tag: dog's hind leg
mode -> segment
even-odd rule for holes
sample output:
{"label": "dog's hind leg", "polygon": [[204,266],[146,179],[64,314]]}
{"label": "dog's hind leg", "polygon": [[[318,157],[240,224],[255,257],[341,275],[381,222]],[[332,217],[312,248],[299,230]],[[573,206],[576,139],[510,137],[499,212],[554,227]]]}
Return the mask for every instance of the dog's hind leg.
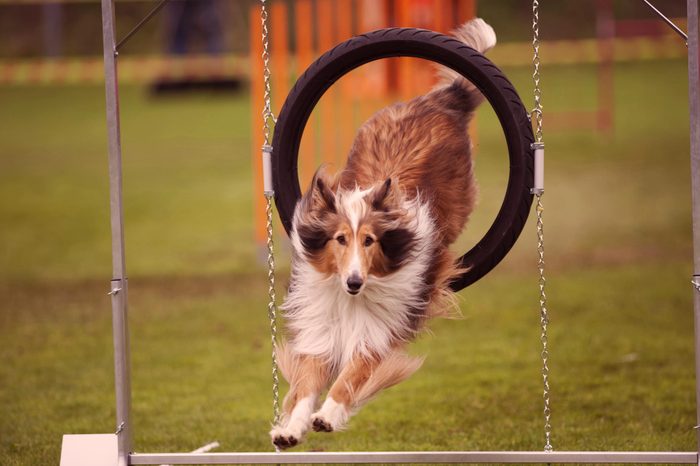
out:
{"label": "dog's hind leg", "polygon": [[396,349],[381,359],[361,357],[356,357],[342,371],[332,386],[324,403],[319,411],[313,414],[312,423],[314,430],[320,432],[328,432],[340,430],[345,426],[350,416],[360,408],[381,390],[399,383],[409,377],[421,366],[423,359],[411,357]]}
{"label": "dog's hind leg", "polygon": [[311,426],[310,418],[315,409],[320,392],[329,384],[329,370],[327,364],[322,360],[312,356],[295,354],[287,347],[281,347],[279,352],[280,360],[280,369],[290,385],[290,389],[284,400],[283,407],[283,416],[279,423],[272,428],[270,434],[273,444],[282,449],[293,447],[302,441],[304,436]]}

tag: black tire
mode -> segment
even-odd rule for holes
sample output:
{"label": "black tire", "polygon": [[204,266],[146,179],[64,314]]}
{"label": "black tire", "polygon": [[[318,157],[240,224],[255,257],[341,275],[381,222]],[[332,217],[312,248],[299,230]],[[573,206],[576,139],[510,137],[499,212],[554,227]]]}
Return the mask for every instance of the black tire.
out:
{"label": "black tire", "polygon": [[509,177],[503,203],[491,227],[480,241],[460,259],[462,266],[468,270],[450,285],[453,290],[458,291],[475,282],[494,268],[507,254],[518,238],[526,222],[532,202],[533,156],[531,145],[534,139],[527,113],[513,85],[493,63],[481,54],[454,38],[428,30],[412,28],[390,28],[375,31],[352,38],[340,44],[317,59],[298,80],[290,92],[279,115],[273,137],[273,175],[276,204],[285,230],[290,233],[295,206],[301,195],[298,173],[298,152],[304,128],[313,109],[326,90],[345,74],[366,63],[388,57],[409,56],[430,60],[452,68],[474,83],[481,91],[492,106],[502,125],[509,153]]}

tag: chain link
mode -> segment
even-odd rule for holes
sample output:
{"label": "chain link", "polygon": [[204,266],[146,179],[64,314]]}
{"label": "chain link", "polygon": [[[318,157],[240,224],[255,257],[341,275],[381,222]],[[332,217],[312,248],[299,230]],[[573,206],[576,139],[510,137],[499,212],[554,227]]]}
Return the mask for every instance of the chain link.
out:
{"label": "chain link", "polygon": [[269,297],[268,310],[268,315],[270,322],[271,343],[272,353],[272,379],[273,385],[272,389],[273,401],[273,421],[276,426],[280,420],[279,397],[279,380],[277,358],[277,313],[275,283],[275,266],[274,251],[273,228],[273,220],[272,195],[266,195],[267,234],[268,272],[268,293]]}
{"label": "chain link", "polygon": [[541,143],[543,136],[542,132],[543,118],[541,98],[540,79],[539,32],[539,0],[533,0],[533,22],[532,26],[533,36],[533,65],[534,71],[532,76],[534,84],[534,97],[535,107],[532,111],[535,117],[535,132],[536,142]]}
{"label": "chain link", "polygon": [[551,415],[550,402],[549,370],[548,363],[549,358],[547,328],[549,323],[549,319],[547,309],[547,298],[545,289],[546,283],[545,275],[544,242],[543,212],[544,210],[541,199],[541,195],[536,195],[537,203],[536,207],[537,221],[537,245],[538,259],[539,281],[539,293],[541,335],[542,353],[541,351],[542,365],[544,415],[545,451],[552,451],[551,438],[551,428],[550,419]]}
{"label": "chain link", "polygon": [[266,0],[260,0],[261,4],[261,12],[262,34],[263,49],[262,53],[264,86],[264,105],[262,114],[263,118],[263,125],[264,145],[270,145],[270,138],[271,126],[270,121],[275,124],[276,120],[271,107],[271,76],[270,65],[269,42],[268,19],[268,13],[266,5]]}
{"label": "chain link", "polygon": [[[280,420],[279,395],[279,375],[277,359],[277,312],[275,282],[274,237],[273,232],[273,202],[274,192],[265,191],[266,207],[267,258],[268,274],[268,315],[270,323],[271,345],[272,383],[273,407],[273,422],[276,426]],[[276,121],[271,108],[271,79],[269,47],[268,16],[265,0],[261,0],[261,17],[263,50],[262,54],[263,64],[264,91],[263,126],[264,144],[263,151],[270,148],[270,137],[271,127],[270,120],[274,125]]]}
{"label": "chain link", "polygon": [[[540,309],[541,341],[542,348],[541,355],[542,363],[544,432],[545,436],[544,452],[554,451],[551,442],[551,421],[549,371],[548,361],[549,357],[548,338],[547,333],[549,321],[547,305],[545,270],[544,245],[544,236],[542,191],[536,193],[537,235],[538,268],[539,272],[539,305]],[[534,100],[535,106],[532,112],[535,120],[535,138],[536,142],[533,146],[543,149],[543,126],[542,95],[540,87],[539,24],[539,0],[534,0],[532,9],[533,17],[532,29],[533,33],[533,68]]]}

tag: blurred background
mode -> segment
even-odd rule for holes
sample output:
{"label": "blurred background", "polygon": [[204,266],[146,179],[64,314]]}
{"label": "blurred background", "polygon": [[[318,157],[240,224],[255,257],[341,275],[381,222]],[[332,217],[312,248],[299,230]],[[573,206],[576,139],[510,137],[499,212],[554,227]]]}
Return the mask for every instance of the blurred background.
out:
{"label": "blurred background", "polygon": [[[545,217],[550,325],[554,446],[560,450],[693,450],[695,418],[691,289],[692,262],[686,46],[641,0],[560,0],[542,3],[540,15],[544,136],[547,147]],[[259,162],[262,128],[261,32],[258,3],[252,0],[172,0],[119,51],[127,267],[129,273],[134,429],[136,451],[186,451],[217,439],[225,450],[267,451],[270,413],[269,346],[264,261],[264,215]],[[93,0],[0,0],[0,356],[0,465],[57,463],[62,433],[114,432],[114,401],[109,283],[111,269],[107,154],[100,3]],[[313,435],[302,448],[313,450],[541,449],[541,372],[535,229],[533,215],[509,257],[486,277],[459,294],[464,319],[436,322],[412,350],[429,356],[422,370],[407,382],[383,394],[354,420],[349,431],[331,436]],[[388,26],[421,27],[446,32],[477,14],[495,27],[500,42],[488,56],[511,78],[527,109],[532,107],[532,3],[520,0],[271,0],[270,4],[273,110],[277,113],[297,76],[321,53],[357,33]],[[432,66],[418,59],[392,59],[366,65],[342,78],[322,98],[306,128],[299,161],[303,187],[320,163],[340,169],[358,126],[380,107],[427,92],[434,83]],[[472,128],[481,198],[479,208],[454,249],[464,252],[486,233],[502,201],[508,170],[506,144],[494,112],[483,104]],[[155,5],[155,1],[116,1],[117,38],[123,38]],[[289,250],[283,229],[276,223],[280,294],[284,295],[289,270]],[[686,30],[684,0],[657,0],[656,6]]]}

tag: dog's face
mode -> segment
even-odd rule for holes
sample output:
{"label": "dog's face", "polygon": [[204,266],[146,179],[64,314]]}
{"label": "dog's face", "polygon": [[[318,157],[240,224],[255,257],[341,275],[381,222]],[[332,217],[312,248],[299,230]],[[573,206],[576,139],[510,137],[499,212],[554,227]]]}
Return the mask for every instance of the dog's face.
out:
{"label": "dog's face", "polygon": [[317,173],[308,192],[303,197],[295,215],[294,225],[299,241],[295,246],[300,254],[305,258],[319,271],[327,275],[336,275],[344,291],[351,295],[358,295],[364,290],[370,276],[384,276],[398,269],[408,258],[415,242],[415,235],[405,227],[398,197],[392,191],[391,179],[370,189],[341,190],[333,191],[329,182],[322,174]]}
{"label": "dog's face", "polygon": [[328,271],[337,273],[344,290],[352,295],[359,294],[365,285],[374,258],[378,256],[377,245],[377,235],[371,225],[366,223],[356,224],[351,223],[350,219],[341,217],[339,223],[326,247],[327,251],[325,255],[331,267]]}

